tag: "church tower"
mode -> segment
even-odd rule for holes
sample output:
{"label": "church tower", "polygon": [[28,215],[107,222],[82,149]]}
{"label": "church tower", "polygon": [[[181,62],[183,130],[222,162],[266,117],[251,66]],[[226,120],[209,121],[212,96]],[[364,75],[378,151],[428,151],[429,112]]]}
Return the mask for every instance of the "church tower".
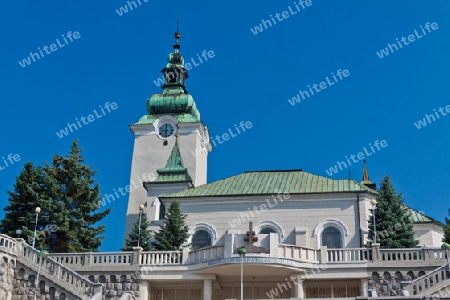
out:
{"label": "church tower", "polygon": [[185,87],[185,81],[188,77],[188,73],[184,66],[184,59],[179,50],[180,33],[176,32],[172,53],[168,57],[168,64],[161,71],[164,75],[163,93],[151,96],[146,103],[148,114],[141,117],[137,123],[130,125],[130,129],[135,136],[131,170],[130,187],[125,234],[127,236],[139,214],[139,205],[143,204],[150,222],[158,220],[161,213],[158,197],[163,195],[180,191],[190,187],[196,187],[207,183],[207,155],[212,149],[207,127],[201,122],[200,115],[193,97],[189,95]]}

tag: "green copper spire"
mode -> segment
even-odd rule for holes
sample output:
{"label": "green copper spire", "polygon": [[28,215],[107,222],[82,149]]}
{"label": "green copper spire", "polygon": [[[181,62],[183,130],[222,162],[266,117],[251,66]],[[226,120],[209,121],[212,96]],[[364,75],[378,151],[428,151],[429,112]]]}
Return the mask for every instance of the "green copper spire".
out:
{"label": "green copper spire", "polygon": [[178,122],[200,122],[200,113],[197,108],[193,97],[189,95],[185,87],[185,80],[189,77],[187,71],[184,66],[184,59],[182,55],[179,51],[180,47],[179,42],[180,34],[178,31],[174,34],[175,38],[175,43],[173,46],[174,51],[167,56],[168,63],[161,71],[164,75],[164,83],[162,87],[163,90],[161,94],[156,94],[149,98],[147,101],[146,107],[149,115],[144,116],[139,120],[138,124],[153,123],[159,116],[157,115],[165,115],[169,114],[174,116]]}
{"label": "green copper spire", "polygon": [[192,184],[192,180],[187,170],[184,166],[181,155],[179,150],[178,141],[178,135],[175,144],[172,150],[169,158],[164,168],[157,169],[158,177],[154,182],[187,182]]}

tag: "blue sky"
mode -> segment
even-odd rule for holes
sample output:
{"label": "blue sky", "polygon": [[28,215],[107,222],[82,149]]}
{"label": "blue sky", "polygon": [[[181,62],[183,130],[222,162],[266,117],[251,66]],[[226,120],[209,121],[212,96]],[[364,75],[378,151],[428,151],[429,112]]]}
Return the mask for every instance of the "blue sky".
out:
{"label": "blue sky", "polygon": [[[225,178],[249,170],[298,169],[328,177],[326,170],[366,149],[379,140],[388,143],[367,157],[370,178],[378,183],[384,174],[390,175],[398,191],[403,193],[408,205],[440,221],[444,220],[450,206],[450,157],[448,153],[450,142],[450,116],[444,116],[445,108],[450,102],[447,91],[450,47],[450,1],[397,1],[313,1],[298,12],[293,1],[241,1],[213,2],[204,0],[192,2],[140,0],[141,4],[121,16],[115,11],[128,4],[124,0],[88,1],[52,0],[45,2],[27,1],[6,1],[0,13],[0,34],[3,46],[0,61],[0,80],[3,93],[1,127],[2,143],[0,157],[18,154],[21,160],[7,167],[0,161],[0,207],[7,205],[7,195],[25,162],[43,163],[57,153],[66,155],[73,140],[78,138],[88,164],[99,171],[96,177],[104,194],[129,184],[133,138],[128,126],[145,114],[145,100],[161,90],[152,82],[158,78],[173,44],[177,13],[180,15],[181,51],[187,61],[204,51],[214,51],[215,56],[191,70],[186,85],[213,137],[225,133],[240,121],[250,121],[254,125],[251,129],[217,146],[209,157],[209,182]],[[112,212],[104,221],[108,229],[101,251],[116,251],[122,246],[127,200],[126,195],[110,205]],[[294,105],[288,101],[310,86],[332,80],[339,70],[348,70],[348,75]],[[95,109],[101,117],[60,139],[56,133],[78,118],[92,114]],[[332,179],[347,179],[351,170],[352,179],[361,180],[363,162],[357,159],[352,165],[332,175]],[[56,44],[58,38],[61,44],[39,59],[24,67],[17,63],[47,45]],[[412,34],[415,40],[382,58],[376,53]],[[251,31],[277,13],[282,20],[256,34]],[[117,108],[102,115],[99,109],[107,103],[117,102]],[[423,119],[441,107],[443,111],[435,121]],[[69,31],[80,33],[77,39],[63,41]],[[426,22],[437,23],[438,29],[424,32]],[[422,119],[427,125],[419,129],[413,124]]]}

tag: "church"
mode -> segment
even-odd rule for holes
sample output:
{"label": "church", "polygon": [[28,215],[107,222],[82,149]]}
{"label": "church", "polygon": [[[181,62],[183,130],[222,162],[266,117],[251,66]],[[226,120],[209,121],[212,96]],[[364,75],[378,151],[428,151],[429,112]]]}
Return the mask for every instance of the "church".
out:
{"label": "church", "polygon": [[188,77],[179,43],[180,33],[176,31],[173,51],[168,57],[168,64],[162,70],[164,81],[162,93],[151,96],[146,103],[147,114],[130,126],[134,137],[129,196],[126,220],[126,237],[141,214],[145,210],[151,230],[158,231],[172,202],[178,201],[190,233],[187,246],[180,251],[145,251],[137,245],[130,251],[70,253],[49,253],[37,250],[23,239],[0,234],[0,300],[33,299],[70,300],[239,300],[275,299],[294,300],[309,298],[401,297],[405,299],[422,299],[430,297],[450,300],[450,251],[442,246],[443,224],[407,206],[403,207],[413,224],[414,236],[419,242],[418,248],[398,249],[380,249],[379,241],[403,224],[395,224],[377,233],[369,248],[365,246],[368,241],[368,221],[374,208],[376,213],[376,186],[370,179],[365,162],[361,182],[349,179],[336,180],[316,175],[300,169],[284,170],[250,171],[210,183],[207,180],[208,155],[218,143],[252,128],[252,122],[242,122],[218,138],[211,139],[208,128],[202,121],[201,116],[193,97],[187,93],[185,82]]}
{"label": "church", "polygon": [[[300,169],[290,170],[250,171],[207,184],[208,153],[213,149],[208,128],[203,122],[193,96],[187,93],[185,83],[188,75],[180,49],[180,33],[176,31],[173,51],[168,57],[168,64],[160,71],[165,75],[161,93],[151,96],[146,103],[147,114],[130,126],[134,139],[131,174],[131,182],[141,181],[143,186],[130,191],[126,223],[126,237],[131,230],[143,206],[151,225],[149,229],[157,231],[172,201],[179,201],[182,213],[187,214],[186,222],[190,229],[189,249],[185,250],[182,259],[186,267],[170,266],[160,267],[158,259],[149,261],[149,271],[141,274],[141,280],[146,281],[149,299],[240,299],[240,263],[243,263],[243,299],[356,297],[368,295],[370,289],[377,293],[376,279],[368,269],[370,262],[385,260],[377,243],[370,248],[364,247],[368,240],[368,222],[376,194],[376,185],[370,181],[365,163],[362,181],[348,180],[335,180],[309,173]],[[419,240],[421,249],[437,249],[442,243],[444,225],[411,208],[405,206],[408,215],[414,223],[415,238]],[[421,274],[407,263],[403,268],[399,266],[391,276],[417,278]],[[236,132],[250,128],[251,124],[241,123]],[[237,253],[240,248],[247,250],[245,257]],[[430,264],[428,270],[434,269],[436,265]],[[438,259],[442,253],[433,253]],[[391,258],[397,263],[402,259]],[[378,288],[378,294],[384,292]]]}

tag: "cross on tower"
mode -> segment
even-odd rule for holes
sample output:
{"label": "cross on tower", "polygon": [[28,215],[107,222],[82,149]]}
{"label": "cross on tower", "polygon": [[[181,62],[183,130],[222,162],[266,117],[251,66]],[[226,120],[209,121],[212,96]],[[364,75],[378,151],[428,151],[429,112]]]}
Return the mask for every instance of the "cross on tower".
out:
{"label": "cross on tower", "polygon": [[249,222],[249,231],[246,232],[247,237],[244,237],[244,241],[248,242],[250,246],[251,245],[255,242],[258,241],[258,237],[256,236],[255,235],[255,231],[252,230],[253,226],[252,227],[252,222]]}

